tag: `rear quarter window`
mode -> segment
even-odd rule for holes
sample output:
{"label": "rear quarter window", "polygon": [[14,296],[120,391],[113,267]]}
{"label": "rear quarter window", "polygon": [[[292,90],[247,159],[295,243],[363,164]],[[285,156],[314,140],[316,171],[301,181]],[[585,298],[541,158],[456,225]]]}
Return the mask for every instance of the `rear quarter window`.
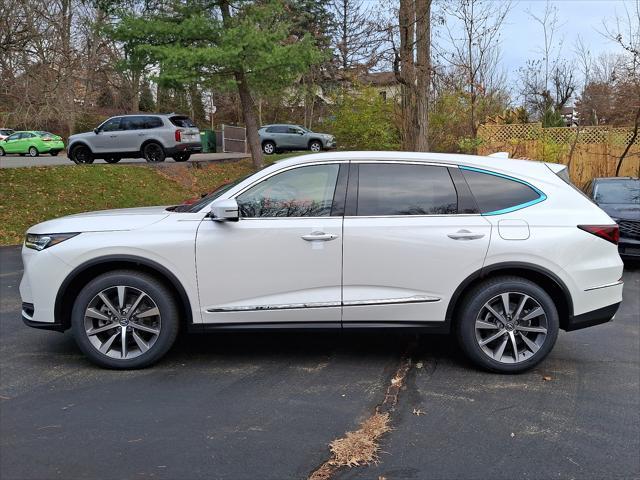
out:
{"label": "rear quarter window", "polygon": [[171,116],[170,119],[171,123],[177,127],[186,128],[195,128],[196,126],[192,120],[188,117],[184,116]]}
{"label": "rear quarter window", "polygon": [[523,182],[493,173],[470,169],[465,167],[460,168],[468,184],[482,214],[493,214],[504,213],[522,208],[538,202],[544,200],[544,195],[530,186]]}

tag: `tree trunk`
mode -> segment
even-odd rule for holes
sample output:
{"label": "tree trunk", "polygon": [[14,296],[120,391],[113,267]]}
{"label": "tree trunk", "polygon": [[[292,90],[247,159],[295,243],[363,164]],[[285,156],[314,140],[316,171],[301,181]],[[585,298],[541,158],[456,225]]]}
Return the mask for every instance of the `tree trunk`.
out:
{"label": "tree trunk", "polygon": [[413,151],[416,147],[416,124],[417,124],[415,91],[416,89],[416,81],[414,55],[415,27],[416,15],[415,4],[415,0],[400,0],[399,13],[400,49],[399,57],[400,67],[399,71],[401,84],[402,99],[402,116],[401,120],[402,128],[402,146],[404,150]]}
{"label": "tree trunk", "polygon": [[[234,73],[241,104],[242,114],[246,129],[247,142],[253,159],[253,165],[257,168],[262,168],[263,164],[263,156],[258,131],[259,126],[258,124],[255,106],[246,77],[245,72],[240,70]],[[230,23],[231,15],[228,0],[220,0],[220,6],[224,25],[226,26]]]}
{"label": "tree trunk", "polygon": [[417,53],[416,57],[417,61],[416,76],[416,106],[417,128],[415,143],[415,151],[425,152],[429,150],[428,128],[429,114],[429,96],[431,72],[430,51],[430,26],[431,0],[415,0],[416,10],[416,47]]}
{"label": "tree trunk", "polygon": [[620,158],[617,165],[616,169],[615,176],[619,176],[620,170],[623,162],[631,147],[634,143],[637,137],[639,132],[640,114],[640,106],[636,113],[634,123],[634,127],[633,134],[630,140]]}

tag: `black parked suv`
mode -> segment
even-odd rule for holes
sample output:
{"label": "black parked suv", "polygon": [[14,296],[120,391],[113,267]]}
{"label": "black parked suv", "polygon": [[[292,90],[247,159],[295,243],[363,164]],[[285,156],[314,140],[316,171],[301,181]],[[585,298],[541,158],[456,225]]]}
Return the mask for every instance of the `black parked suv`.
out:
{"label": "black parked suv", "polygon": [[587,192],[594,202],[615,220],[619,226],[620,237],[619,244],[620,256],[640,258],[640,179],[631,177],[606,177],[604,178],[596,178],[590,183]]}

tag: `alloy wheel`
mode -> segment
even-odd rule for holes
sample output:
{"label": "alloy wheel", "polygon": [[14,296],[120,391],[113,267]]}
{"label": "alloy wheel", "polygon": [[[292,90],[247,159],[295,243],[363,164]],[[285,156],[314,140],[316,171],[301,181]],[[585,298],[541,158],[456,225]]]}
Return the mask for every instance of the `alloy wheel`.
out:
{"label": "alloy wheel", "polygon": [[317,153],[321,151],[321,144],[318,142],[312,142],[310,146],[310,150],[315,153]]}
{"label": "alloy wheel", "polygon": [[84,312],[84,327],[86,335],[93,346],[102,354],[115,359],[131,359],[143,354],[153,347],[159,337],[161,329],[161,317],[159,309],[155,302],[148,294],[141,290],[130,286],[119,285],[106,288],[93,297]]}
{"label": "alloy wheel", "polygon": [[31,157],[35,157],[38,156],[38,150],[34,147],[30,147],[28,151],[28,152]]}
{"label": "alloy wheel", "polygon": [[144,150],[145,154],[145,159],[149,162],[162,162],[165,157],[163,150],[161,146],[155,143],[151,143],[146,146]]}
{"label": "alloy wheel", "polygon": [[269,154],[269,155],[274,153],[275,149],[275,146],[271,143],[266,143],[265,145],[264,143],[263,149],[264,153]]}
{"label": "alloy wheel", "polygon": [[478,345],[485,354],[493,360],[502,363],[519,363],[530,359],[543,345],[547,339],[548,323],[546,312],[535,298],[521,292],[506,292],[495,296],[486,302],[480,310],[475,322],[475,334]]}

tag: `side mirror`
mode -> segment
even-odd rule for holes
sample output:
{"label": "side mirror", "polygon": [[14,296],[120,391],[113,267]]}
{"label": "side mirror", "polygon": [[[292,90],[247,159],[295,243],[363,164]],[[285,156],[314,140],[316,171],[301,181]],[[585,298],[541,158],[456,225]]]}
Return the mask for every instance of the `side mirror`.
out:
{"label": "side mirror", "polygon": [[238,221],[239,217],[238,205],[236,199],[219,199],[212,202],[210,210],[210,218],[214,221]]}
{"label": "side mirror", "polygon": [[93,130],[95,134],[99,134],[100,133],[100,129],[98,128],[96,128]]}

